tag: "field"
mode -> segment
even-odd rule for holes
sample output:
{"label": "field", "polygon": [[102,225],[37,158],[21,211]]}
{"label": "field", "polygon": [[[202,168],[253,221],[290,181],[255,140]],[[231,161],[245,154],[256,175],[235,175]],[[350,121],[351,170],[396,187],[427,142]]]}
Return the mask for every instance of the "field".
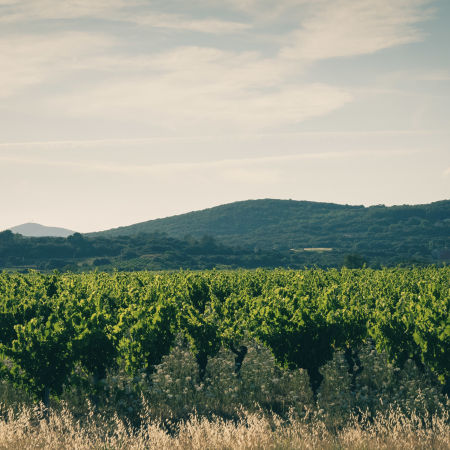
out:
{"label": "field", "polygon": [[429,267],[408,269],[215,271],[160,273],[139,272],[106,274],[0,274],[0,448],[397,448],[450,448],[448,409],[450,358],[450,269]]}

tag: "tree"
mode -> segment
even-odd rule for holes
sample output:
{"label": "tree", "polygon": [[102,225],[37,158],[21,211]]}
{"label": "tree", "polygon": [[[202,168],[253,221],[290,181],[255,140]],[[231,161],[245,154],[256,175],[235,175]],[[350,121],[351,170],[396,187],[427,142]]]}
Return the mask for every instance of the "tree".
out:
{"label": "tree", "polygon": [[344,259],[344,261],[343,266],[348,268],[350,269],[354,269],[363,268],[367,263],[367,262],[363,256],[358,254],[347,254]]}

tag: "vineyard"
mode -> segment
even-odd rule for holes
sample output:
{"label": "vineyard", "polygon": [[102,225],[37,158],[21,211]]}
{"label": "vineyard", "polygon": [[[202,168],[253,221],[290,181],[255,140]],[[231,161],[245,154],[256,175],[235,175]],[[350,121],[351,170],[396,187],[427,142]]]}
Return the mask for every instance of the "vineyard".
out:
{"label": "vineyard", "polygon": [[422,408],[425,414],[436,412],[450,391],[450,269],[429,267],[404,269],[312,270],[299,271],[287,270],[223,271],[156,273],[149,272],[64,274],[0,274],[0,402],[12,405],[22,399],[41,401],[47,406],[63,401],[73,405],[88,400],[93,408],[104,411],[109,409],[133,422],[138,422],[145,407],[161,418],[187,419],[192,412],[232,419],[241,405],[256,411],[265,410],[285,417],[294,413],[303,418],[311,411],[335,411],[335,418],[361,411],[376,415],[381,408],[401,407],[408,411]]}

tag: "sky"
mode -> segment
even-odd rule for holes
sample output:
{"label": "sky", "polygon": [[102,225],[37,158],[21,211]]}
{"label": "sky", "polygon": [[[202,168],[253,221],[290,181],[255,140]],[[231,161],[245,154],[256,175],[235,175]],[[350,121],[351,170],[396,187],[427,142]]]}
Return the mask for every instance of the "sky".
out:
{"label": "sky", "polygon": [[85,232],[101,230],[246,199],[277,198],[361,205],[426,203],[450,198],[450,0],[151,0],[0,0],[0,230],[30,221]]}

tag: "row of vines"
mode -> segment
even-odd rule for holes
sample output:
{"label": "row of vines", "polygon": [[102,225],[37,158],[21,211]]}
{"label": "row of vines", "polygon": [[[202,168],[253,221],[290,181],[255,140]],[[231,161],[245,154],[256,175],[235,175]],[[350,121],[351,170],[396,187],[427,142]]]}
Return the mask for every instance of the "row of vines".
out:
{"label": "row of vines", "polygon": [[313,393],[317,393],[322,381],[320,369],[338,350],[344,352],[350,373],[357,373],[359,364],[358,347],[369,340],[400,368],[410,359],[421,369],[433,372],[440,382],[444,393],[449,394],[450,356],[450,269],[429,267],[406,269],[316,270],[294,271],[289,270],[219,271],[163,273],[136,272],[132,273],[42,274],[35,272],[27,274],[0,274],[0,376],[48,404],[50,394],[58,396],[76,371],[81,371],[93,379],[93,388],[106,377],[107,371],[120,367],[131,377],[144,373],[151,374],[164,356],[169,354],[179,336],[186,340],[198,366],[198,379],[204,378],[208,362],[222,347],[234,352],[236,375],[245,363],[248,338],[269,348],[280,366],[306,369]]}

